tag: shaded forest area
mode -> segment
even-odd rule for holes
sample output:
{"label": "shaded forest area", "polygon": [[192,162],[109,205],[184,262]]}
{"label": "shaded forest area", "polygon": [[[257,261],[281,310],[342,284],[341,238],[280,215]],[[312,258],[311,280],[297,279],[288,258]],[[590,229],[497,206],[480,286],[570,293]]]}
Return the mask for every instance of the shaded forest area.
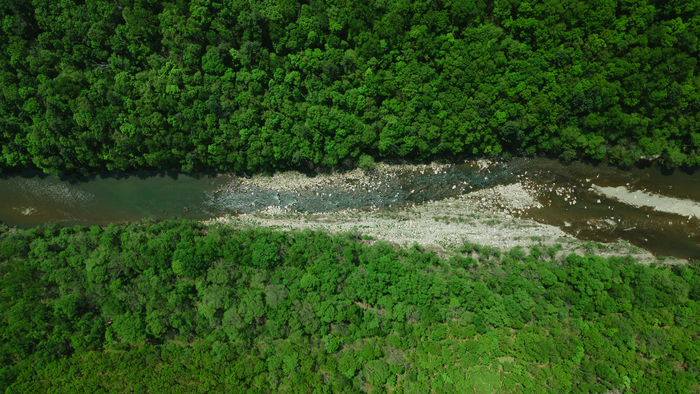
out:
{"label": "shaded forest area", "polygon": [[11,393],[42,392],[234,392],[238,393],[303,392],[484,393],[589,393],[620,389],[641,393],[697,393],[700,378],[700,262],[663,268],[638,264],[630,258],[603,258],[591,255],[557,257],[558,248],[533,248],[528,255],[520,247],[504,253],[470,244],[443,258],[419,247],[399,248],[385,243],[367,244],[358,234],[332,235],[310,232],[284,232],[208,227],[196,222],[170,221],[119,226],[0,230],[0,391]]}
{"label": "shaded forest area", "polygon": [[372,159],[401,158],[416,160],[477,155],[543,154],[568,159],[586,158],[628,165],[645,156],[659,156],[669,166],[700,164],[700,75],[699,70],[700,0],[546,0],[542,1],[490,0],[268,0],[262,1],[226,0],[162,1],[146,0],[15,0],[1,2],[2,28],[0,35],[0,169],[40,168],[48,172],[93,172],[105,169],[172,168],[188,171],[207,168],[223,171],[252,172],[314,167],[352,167]]}

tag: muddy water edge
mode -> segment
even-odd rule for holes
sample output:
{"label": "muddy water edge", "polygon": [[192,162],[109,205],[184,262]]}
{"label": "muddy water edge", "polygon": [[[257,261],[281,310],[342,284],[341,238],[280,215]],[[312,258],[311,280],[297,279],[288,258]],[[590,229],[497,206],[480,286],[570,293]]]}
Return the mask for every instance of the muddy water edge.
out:
{"label": "muddy water edge", "polygon": [[664,207],[633,205],[634,201],[628,202],[606,197],[595,190],[601,187],[622,187],[630,191],[642,191],[647,194],[673,198],[670,203],[675,204],[700,202],[700,171],[668,170],[655,163],[645,163],[627,170],[605,165],[596,166],[582,163],[563,164],[552,160],[536,159],[519,162],[519,174],[528,171],[528,175],[539,187],[538,199],[544,207],[527,211],[523,217],[531,218],[539,222],[554,225],[576,238],[598,242],[613,242],[620,239],[647,250],[658,256],[670,256],[688,259],[700,259],[700,219],[692,214],[687,216],[663,211]]}

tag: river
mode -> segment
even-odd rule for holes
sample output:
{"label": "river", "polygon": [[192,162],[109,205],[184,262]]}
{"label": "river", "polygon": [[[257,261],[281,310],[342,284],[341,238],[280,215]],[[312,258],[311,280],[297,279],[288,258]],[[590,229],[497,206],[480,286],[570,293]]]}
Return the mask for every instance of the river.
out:
{"label": "river", "polygon": [[271,178],[246,178],[208,173],[194,175],[168,171],[113,172],[84,177],[75,176],[58,178],[35,171],[0,176],[0,221],[6,225],[27,228],[49,223],[61,225],[100,225],[138,221],[144,218],[160,220],[176,217],[203,220],[226,214],[244,214],[274,207],[288,211],[311,212],[330,212],[349,208],[364,209],[400,209],[422,203],[456,197],[482,189],[519,182],[533,190],[541,206],[520,211],[512,210],[512,215],[556,226],[576,238],[600,242],[625,240],[658,256],[671,256],[688,259],[700,259],[700,187],[698,171],[666,170],[652,163],[626,170],[615,167],[577,162],[566,165],[554,160],[518,158],[508,162],[486,166],[469,163],[431,168],[423,166],[400,166],[390,171],[331,176],[296,175],[281,183]]}

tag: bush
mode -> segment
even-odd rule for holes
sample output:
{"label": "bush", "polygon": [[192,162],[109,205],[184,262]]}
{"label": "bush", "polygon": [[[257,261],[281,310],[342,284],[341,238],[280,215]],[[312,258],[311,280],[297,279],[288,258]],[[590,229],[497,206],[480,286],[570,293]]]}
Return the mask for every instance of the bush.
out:
{"label": "bush", "polygon": [[527,254],[522,246],[517,246],[513,248],[509,251],[510,258],[511,257],[517,260],[523,260],[527,255]]}
{"label": "bush", "polygon": [[363,169],[366,170],[370,170],[374,168],[375,166],[375,161],[373,157],[369,155],[365,154],[364,154],[360,156],[358,163],[358,167]]}

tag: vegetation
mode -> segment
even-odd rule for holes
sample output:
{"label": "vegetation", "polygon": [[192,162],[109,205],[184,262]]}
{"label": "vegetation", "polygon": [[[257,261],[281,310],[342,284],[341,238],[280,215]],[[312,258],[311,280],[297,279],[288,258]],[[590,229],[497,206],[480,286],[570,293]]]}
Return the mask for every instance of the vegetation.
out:
{"label": "vegetation", "polygon": [[356,234],[333,236],[309,231],[285,233],[204,226],[195,222],[171,221],[123,226],[31,229],[24,231],[0,229],[0,389],[8,393],[45,392],[236,392],[267,393],[275,389],[285,392],[454,392],[583,393],[619,390],[638,393],[697,393],[700,380],[700,265],[665,267],[643,266],[628,258],[603,258],[591,255],[553,258],[557,250],[517,249],[504,253],[471,245],[444,259],[417,246],[406,250],[382,243],[369,246]]}
{"label": "vegetation", "polygon": [[14,0],[0,3],[2,22],[0,33],[0,169],[37,167],[47,171],[92,172],[104,169],[176,168],[188,171],[202,167],[231,171],[269,171],[302,166],[370,166],[374,160],[392,156],[420,160],[442,156],[543,153],[568,159],[609,157],[611,161],[629,165],[644,155],[660,155],[668,165],[700,164],[700,75],[699,71],[700,1],[612,0],[483,1],[479,0],[271,0],[267,1],[207,0],[162,2],[154,0]]}

